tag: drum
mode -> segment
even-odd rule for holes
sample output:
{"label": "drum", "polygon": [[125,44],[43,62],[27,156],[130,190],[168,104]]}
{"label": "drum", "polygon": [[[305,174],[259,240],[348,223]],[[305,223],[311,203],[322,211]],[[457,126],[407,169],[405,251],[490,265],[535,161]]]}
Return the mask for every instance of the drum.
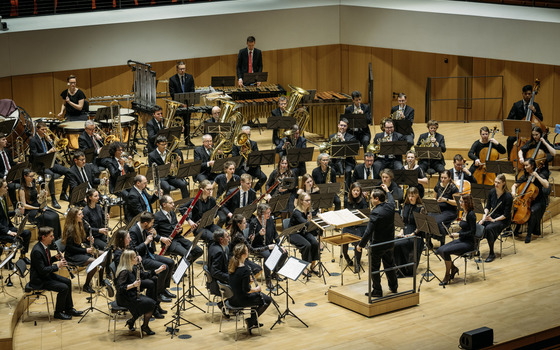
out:
{"label": "drum", "polygon": [[6,122],[13,122],[12,130],[7,137],[8,144],[7,147],[12,147],[18,137],[22,137],[25,149],[27,149],[30,137],[32,137],[35,133],[35,128],[31,118],[24,110],[19,108],[3,119]]}
{"label": "drum", "polygon": [[79,137],[84,130],[85,130],[84,121],[70,121],[59,124],[59,127],[63,129],[64,137],[69,140],[69,148],[76,150],[79,149]]}
{"label": "drum", "polygon": [[[123,140],[120,142],[127,143],[130,135],[131,127],[132,124],[135,120],[135,118],[130,116],[121,115],[120,120],[121,118],[121,124],[123,136]],[[104,130],[109,134],[111,131],[112,124],[110,120],[101,120],[100,122]],[[122,112],[123,108],[121,108]]]}
{"label": "drum", "polygon": [[121,107],[120,110],[121,117],[122,116],[132,116],[134,114],[134,110],[129,108],[125,108]]}

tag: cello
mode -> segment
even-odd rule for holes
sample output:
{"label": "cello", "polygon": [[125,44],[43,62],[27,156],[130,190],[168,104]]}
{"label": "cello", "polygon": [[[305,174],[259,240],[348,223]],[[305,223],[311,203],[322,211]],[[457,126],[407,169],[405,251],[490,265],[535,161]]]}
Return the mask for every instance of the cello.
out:
{"label": "cello", "polygon": [[[496,161],[499,157],[499,152],[491,146],[494,144],[490,141],[489,142],[489,146],[481,150],[479,155],[479,159],[485,159],[484,163],[483,163],[473,172],[473,176],[476,180],[478,184],[493,185],[496,175],[497,174],[488,172],[487,173],[486,164],[489,161]],[[495,125],[492,132],[492,134],[488,140],[493,138],[498,130]]]}
{"label": "cello", "polygon": [[521,192],[517,193],[513,202],[513,215],[512,222],[520,225],[527,223],[531,215],[531,203],[535,200],[539,193],[538,187],[533,183],[534,175],[531,175],[526,182],[522,183],[518,188],[522,188]]}
{"label": "cello", "polygon": [[545,135],[542,135],[539,140],[530,158],[527,159],[531,159],[535,160],[535,161],[537,168],[540,168],[544,166],[546,161],[547,157],[546,153],[541,149],[542,142]]}

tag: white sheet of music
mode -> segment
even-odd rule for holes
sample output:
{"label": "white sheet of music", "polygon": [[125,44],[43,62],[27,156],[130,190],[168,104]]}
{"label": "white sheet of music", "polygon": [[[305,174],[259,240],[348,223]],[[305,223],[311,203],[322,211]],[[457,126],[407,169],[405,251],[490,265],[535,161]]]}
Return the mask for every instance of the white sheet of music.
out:
{"label": "white sheet of music", "polygon": [[327,212],[318,214],[319,217],[331,225],[336,226],[346,225],[350,223],[356,223],[358,224],[362,222],[360,218],[351,212],[347,209],[342,209],[342,210]]}
{"label": "white sheet of music", "polygon": [[272,271],[277,265],[282,255],[282,252],[280,248],[276,245],[275,245],[272,251],[269,256],[266,260],[264,265]]}
{"label": "white sheet of music", "polygon": [[308,263],[292,257],[290,257],[286,262],[284,266],[278,271],[278,274],[291,279],[295,281],[306,267],[310,264]]}
{"label": "white sheet of music", "polygon": [[95,268],[102,263],[107,255],[108,251],[105,251],[103,254],[96,259],[88,266],[86,270],[86,274],[87,274],[93,270]]}
{"label": "white sheet of music", "polygon": [[185,259],[181,259],[179,264],[177,267],[175,272],[172,276],[173,281],[177,284],[179,284],[182,278],[186,272],[189,266],[189,262]]}

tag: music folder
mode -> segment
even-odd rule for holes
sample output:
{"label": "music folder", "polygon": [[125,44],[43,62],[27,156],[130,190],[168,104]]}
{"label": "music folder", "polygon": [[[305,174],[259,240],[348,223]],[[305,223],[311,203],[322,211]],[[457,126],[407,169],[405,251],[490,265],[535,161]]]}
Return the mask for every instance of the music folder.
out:
{"label": "music folder", "polygon": [[272,116],[267,119],[267,129],[291,129],[293,125],[297,124],[297,122],[295,118],[291,116]]}
{"label": "music folder", "polygon": [[348,129],[364,129],[368,127],[367,117],[366,114],[341,114],[340,116],[340,120],[344,119],[345,117],[348,121]]}
{"label": "music folder", "polygon": [[212,76],[211,79],[211,86],[214,87],[236,86],[236,77],[234,76]]}
{"label": "music folder", "polygon": [[276,152],[275,150],[264,150],[262,151],[252,151],[249,155],[247,160],[247,164],[249,167],[253,166],[264,165],[275,164]]}
{"label": "music folder", "polygon": [[25,162],[19,163],[12,166],[8,172],[6,176],[6,182],[10,183],[11,182],[21,179],[23,169],[28,168],[30,162],[26,161]]}
{"label": "music folder", "polygon": [[43,173],[45,169],[49,169],[52,168],[55,162],[55,158],[56,152],[52,152],[50,153],[46,153],[39,156],[34,157],[34,159],[32,163],[32,170],[37,173]]}
{"label": "music folder", "polygon": [[266,82],[268,78],[268,72],[257,72],[253,73],[244,73],[243,78],[243,84],[246,85],[253,84],[257,82]]}

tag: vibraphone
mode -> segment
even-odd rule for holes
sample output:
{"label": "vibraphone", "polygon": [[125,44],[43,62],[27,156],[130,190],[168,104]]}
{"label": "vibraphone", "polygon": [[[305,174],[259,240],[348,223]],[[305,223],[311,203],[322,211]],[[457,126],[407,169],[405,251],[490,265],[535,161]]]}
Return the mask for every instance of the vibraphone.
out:
{"label": "vibraphone", "polygon": [[331,134],[336,132],[340,114],[344,114],[344,107],[352,102],[351,96],[343,93],[339,93],[332,91],[325,91],[321,92],[317,92],[314,99],[309,103],[304,103],[308,108],[310,115],[309,132],[321,135],[327,137]]}
{"label": "vibraphone", "polygon": [[234,101],[241,100],[256,99],[276,97],[286,94],[286,90],[279,84],[270,84],[264,85],[264,84],[258,87],[256,86],[250,86],[242,88],[230,87],[216,88],[217,91],[221,91],[230,96]]}

